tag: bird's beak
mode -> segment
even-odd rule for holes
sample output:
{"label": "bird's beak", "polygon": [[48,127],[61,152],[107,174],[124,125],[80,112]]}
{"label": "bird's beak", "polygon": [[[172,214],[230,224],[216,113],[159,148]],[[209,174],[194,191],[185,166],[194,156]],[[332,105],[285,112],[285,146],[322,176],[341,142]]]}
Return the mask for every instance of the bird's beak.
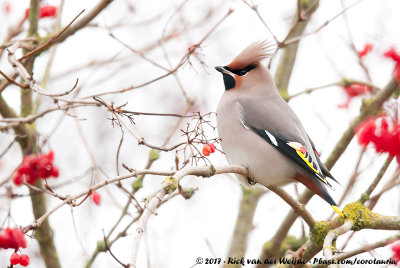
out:
{"label": "bird's beak", "polygon": [[216,66],[215,69],[223,74],[231,74],[231,72],[227,70],[222,66]]}
{"label": "bird's beak", "polygon": [[216,66],[215,69],[220,72],[222,73],[225,87],[225,90],[228,90],[233,88],[236,86],[236,82],[234,76],[234,74],[229,69],[225,69],[228,67],[224,66]]}

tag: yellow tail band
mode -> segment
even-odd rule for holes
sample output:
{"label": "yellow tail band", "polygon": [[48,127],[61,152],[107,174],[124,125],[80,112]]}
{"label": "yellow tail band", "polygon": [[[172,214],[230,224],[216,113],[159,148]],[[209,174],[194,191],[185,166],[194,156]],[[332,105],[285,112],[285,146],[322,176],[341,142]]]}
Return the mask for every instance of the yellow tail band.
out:
{"label": "yellow tail band", "polygon": [[341,210],[336,206],[332,205],[332,207],[335,211],[337,213],[343,218],[344,218],[344,216]]}

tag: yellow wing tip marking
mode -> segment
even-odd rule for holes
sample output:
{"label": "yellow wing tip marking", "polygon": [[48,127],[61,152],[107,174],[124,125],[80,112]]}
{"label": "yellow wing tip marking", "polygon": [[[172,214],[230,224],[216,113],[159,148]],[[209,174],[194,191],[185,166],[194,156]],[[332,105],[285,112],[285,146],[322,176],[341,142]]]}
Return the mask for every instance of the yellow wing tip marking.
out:
{"label": "yellow wing tip marking", "polygon": [[296,150],[296,152],[305,163],[313,170],[316,174],[315,174],[318,178],[320,180],[326,185],[333,189],[332,186],[329,185],[323,176],[321,176],[320,172],[316,169],[314,168],[313,164],[309,162],[305,155],[306,154],[301,151],[302,146],[303,148],[305,147],[301,144],[297,142],[288,142],[287,145],[288,145],[294,149]]}
{"label": "yellow wing tip marking", "polygon": [[299,150],[296,150],[297,153],[306,164],[317,174],[319,174],[319,171],[314,168],[312,164],[313,163],[310,163],[303,153]]}
{"label": "yellow wing tip marking", "polygon": [[332,207],[335,211],[337,213],[343,218],[344,218],[344,216],[341,210],[336,206],[332,205]]}

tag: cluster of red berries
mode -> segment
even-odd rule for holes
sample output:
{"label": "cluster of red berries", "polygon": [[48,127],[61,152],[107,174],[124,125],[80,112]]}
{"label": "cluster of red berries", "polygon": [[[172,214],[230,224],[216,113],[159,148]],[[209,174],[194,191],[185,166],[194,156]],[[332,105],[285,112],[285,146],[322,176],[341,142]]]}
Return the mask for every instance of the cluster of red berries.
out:
{"label": "cluster of red berries", "polygon": [[[16,251],[20,248],[25,248],[27,247],[27,243],[24,235],[22,231],[18,228],[13,228],[7,227],[1,232],[0,233],[0,248],[3,249],[13,249]],[[28,256],[24,254],[20,255],[15,252],[11,255],[10,259],[10,263],[13,265],[21,264],[19,265],[25,266],[29,265],[29,258]]]}
{"label": "cluster of red berries", "polygon": [[390,49],[384,53],[384,56],[388,58],[391,58],[395,63],[394,71],[393,74],[395,79],[399,82],[400,82],[400,54],[393,48]]}
{"label": "cluster of red berries", "polygon": [[363,95],[371,91],[371,88],[368,86],[363,84],[355,83],[351,83],[353,84],[349,84],[342,87],[343,89],[346,93],[348,97],[345,103],[343,104],[338,105],[339,108],[348,108],[349,106],[350,101],[355,97],[358,96]]}
{"label": "cluster of red berries", "polygon": [[[371,91],[370,87],[366,85],[357,83],[352,83],[348,84],[344,83],[346,84],[341,88],[346,92],[347,96],[347,99],[345,103],[341,104],[338,105],[339,108],[348,108],[349,106],[350,101],[355,97],[363,95]],[[370,43],[366,43],[363,49],[363,50],[357,52],[358,56],[360,59],[365,57],[372,49],[373,48],[371,44]]]}
{"label": "cluster of red berries", "polygon": [[358,141],[361,145],[366,146],[370,143],[374,144],[377,153],[389,153],[389,156],[396,157],[400,165],[400,124],[395,120],[390,117],[385,116],[376,117],[367,119],[357,126],[356,131],[358,134]]}
{"label": "cluster of red berries", "polygon": [[27,244],[23,232],[18,228],[14,228],[6,227],[0,234],[0,248],[4,249],[8,249],[11,248],[16,250],[21,247],[26,249]]}
{"label": "cluster of red berries", "polygon": [[[57,13],[57,7],[55,6],[44,6],[40,7],[40,12],[39,16],[40,18],[51,17],[56,17]],[[29,16],[30,9],[28,8],[25,13],[26,18],[30,17]]]}
{"label": "cluster of red berries", "polygon": [[31,155],[25,156],[21,165],[16,172],[14,176],[13,180],[16,185],[21,185],[25,181],[30,184],[34,184],[38,178],[46,179],[50,177],[59,177],[59,172],[58,168],[53,165],[54,155],[53,151],[51,151],[47,154],[43,154],[37,155],[33,154]]}
{"label": "cluster of red berries", "polygon": [[205,145],[204,144],[202,151],[203,155],[208,156],[211,154],[209,153],[214,153],[216,149],[215,145],[211,144],[213,143],[209,143]]}
{"label": "cluster of red berries", "polygon": [[101,201],[101,195],[94,191],[94,192],[91,193],[90,197],[93,202],[97,205],[100,205]]}
{"label": "cluster of red berries", "polygon": [[[350,84],[345,84],[342,88],[346,93],[348,97],[347,101],[343,104],[338,105],[339,108],[348,108],[350,102],[354,97],[364,95],[371,91],[371,87],[363,84],[355,83]],[[392,48],[388,50],[383,54],[384,57],[391,58],[395,63],[393,75],[396,80],[400,83],[400,54]],[[366,56],[372,49],[372,45],[367,42],[362,50],[357,52],[360,59]]]}
{"label": "cluster of red berries", "polygon": [[28,266],[29,264],[29,256],[25,254],[20,255],[17,253],[13,253],[10,258],[10,262],[12,265],[16,265],[19,264],[23,266]]}
{"label": "cluster of red berries", "polygon": [[396,261],[396,265],[399,264],[400,260],[400,242],[398,242],[394,244],[393,245],[391,248],[393,252],[393,256],[392,258]]}

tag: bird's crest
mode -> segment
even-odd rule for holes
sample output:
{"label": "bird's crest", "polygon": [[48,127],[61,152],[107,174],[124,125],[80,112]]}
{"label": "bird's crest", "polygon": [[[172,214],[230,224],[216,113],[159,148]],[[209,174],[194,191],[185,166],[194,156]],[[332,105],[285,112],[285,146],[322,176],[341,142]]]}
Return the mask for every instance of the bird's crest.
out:
{"label": "bird's crest", "polygon": [[262,60],[272,55],[274,49],[274,45],[271,41],[263,40],[265,41],[260,41],[252,43],[241,52],[228,66],[232,70],[240,70],[250,65],[256,65]]}

